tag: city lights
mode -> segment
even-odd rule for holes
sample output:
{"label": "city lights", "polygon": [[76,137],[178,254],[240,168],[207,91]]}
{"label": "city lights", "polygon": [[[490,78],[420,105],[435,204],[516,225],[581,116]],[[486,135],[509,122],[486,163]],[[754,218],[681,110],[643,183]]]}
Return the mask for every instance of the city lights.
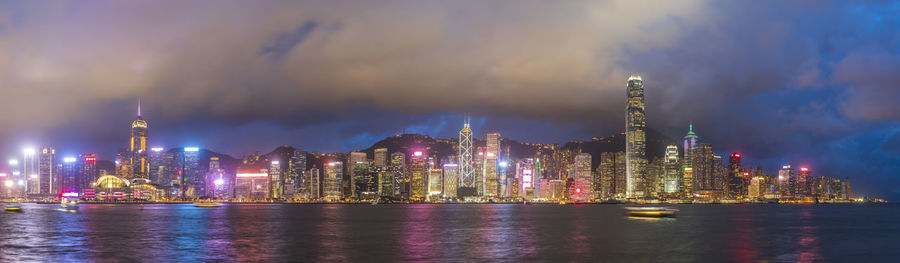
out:
{"label": "city lights", "polygon": [[19,164],[18,160],[16,159],[10,159],[8,162],[9,165],[14,166]]}
{"label": "city lights", "polygon": [[6,180],[4,184],[7,187],[12,187],[14,184],[12,180]]}
{"label": "city lights", "polygon": [[31,147],[23,149],[23,151],[24,155],[29,156],[34,155],[35,153],[35,148],[29,148]]}
{"label": "city lights", "polygon": [[160,152],[164,150],[164,148],[162,147],[155,147],[150,149],[152,150],[150,151],[156,152]]}
{"label": "city lights", "polygon": [[66,163],[73,163],[77,161],[77,158],[73,157],[64,157],[63,161]]}
{"label": "city lights", "polygon": [[184,152],[197,152],[199,151],[199,147],[184,147]]}

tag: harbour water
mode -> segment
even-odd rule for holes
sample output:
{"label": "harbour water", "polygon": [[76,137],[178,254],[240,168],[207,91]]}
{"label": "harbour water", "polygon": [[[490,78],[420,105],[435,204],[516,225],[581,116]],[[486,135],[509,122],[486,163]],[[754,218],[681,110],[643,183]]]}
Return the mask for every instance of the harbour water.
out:
{"label": "harbour water", "polygon": [[285,204],[228,204],[215,208],[198,208],[190,204],[168,205],[84,205],[75,213],[60,211],[57,205],[23,204],[24,213],[0,213],[0,261],[76,262],[81,261],[185,262],[214,261],[320,262],[327,261],[363,262],[426,261],[489,262],[570,262],[574,261],[611,262],[896,262],[900,255],[900,204],[800,204],[682,205],[675,219],[641,219],[624,217],[622,205],[422,204],[409,205]]}

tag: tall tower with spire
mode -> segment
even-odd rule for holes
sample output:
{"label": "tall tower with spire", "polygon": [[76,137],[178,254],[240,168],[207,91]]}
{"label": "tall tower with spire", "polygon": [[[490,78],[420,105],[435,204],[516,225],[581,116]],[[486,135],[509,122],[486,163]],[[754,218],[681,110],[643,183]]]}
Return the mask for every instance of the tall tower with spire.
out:
{"label": "tall tower with spire", "polygon": [[130,178],[139,178],[148,179],[149,169],[149,162],[147,149],[149,124],[142,118],[141,109],[141,102],[139,99],[137,110],[137,117],[132,123],[131,127],[130,148],[130,162],[132,169],[130,176]]}
{"label": "tall tower with spire", "polygon": [[692,167],[693,151],[697,149],[699,145],[699,139],[697,135],[693,131],[692,126],[692,122],[689,125],[689,131],[684,138],[684,156],[683,160],[685,167]]}
{"label": "tall tower with spire", "polygon": [[459,135],[458,160],[459,158],[459,177],[460,179],[458,191],[461,191],[460,196],[471,196],[475,195],[477,185],[473,163],[473,146],[472,133],[468,116],[466,116],[464,122],[464,127],[460,130]]}
{"label": "tall tower with spire", "polygon": [[631,75],[628,79],[626,97],[627,97],[626,110],[627,114],[626,121],[626,196],[630,198],[646,196],[649,192],[645,188],[647,160],[646,155],[646,126],[644,96],[644,91],[642,79],[639,75]]}

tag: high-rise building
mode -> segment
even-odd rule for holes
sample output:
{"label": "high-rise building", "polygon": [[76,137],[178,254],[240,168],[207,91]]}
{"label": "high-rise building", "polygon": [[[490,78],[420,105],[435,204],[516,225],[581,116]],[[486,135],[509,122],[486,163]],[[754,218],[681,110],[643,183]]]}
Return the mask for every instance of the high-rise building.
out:
{"label": "high-rise building", "polygon": [[300,147],[294,149],[290,159],[290,164],[289,168],[291,175],[289,182],[293,185],[295,189],[293,198],[302,199],[309,198],[310,192],[310,183],[309,178],[306,174],[307,160],[307,153]]}
{"label": "high-rise building", "polygon": [[693,167],[683,166],[682,177],[682,189],[681,191],[685,197],[694,197],[694,183],[695,181],[693,175]]}
{"label": "high-rise building", "polygon": [[[428,183],[427,200],[438,200],[443,198],[443,169],[439,166],[431,164],[433,165],[429,165],[430,169],[428,169],[427,181]],[[429,162],[434,162],[433,159],[429,158]]]}
{"label": "high-rise building", "polygon": [[353,165],[353,183],[355,196],[352,196],[359,200],[373,200],[377,198],[377,182],[375,176],[377,176],[376,167],[370,166],[369,161],[356,161]]}
{"label": "high-rise building", "polygon": [[320,192],[321,185],[320,182],[320,173],[318,168],[314,165],[307,173],[309,178],[309,192],[308,199],[318,199],[321,197]]}
{"label": "high-rise building", "polygon": [[55,183],[56,180],[54,171],[55,169],[55,149],[48,147],[41,148],[39,155],[39,169],[38,174],[39,194],[47,196],[56,194]]}
{"label": "high-rise building", "polygon": [[181,151],[176,153],[177,157],[175,158],[176,168],[180,170],[180,177],[178,181],[180,188],[180,196],[184,199],[189,199],[197,197],[198,194],[205,193],[205,181],[203,177],[205,173],[204,169],[200,165],[200,149],[197,147],[184,147]]}
{"label": "high-rise building", "polygon": [[459,180],[459,165],[454,163],[443,164],[443,183],[442,188],[443,198],[448,199],[453,199],[457,198],[458,194],[457,195]]}
{"label": "high-rise building", "polygon": [[414,151],[410,157],[410,200],[415,201],[425,201],[426,191],[426,157],[422,151]]}
{"label": "high-rise building", "polygon": [[408,198],[409,194],[409,174],[407,170],[405,153],[399,152],[395,152],[391,154],[391,164],[388,170],[388,172],[392,174],[394,191],[393,196],[398,197],[404,199]]}
{"label": "high-rise building", "polygon": [[57,188],[59,193],[71,193],[69,192],[79,193],[81,189],[79,189],[79,182],[81,178],[80,170],[78,168],[79,163],[77,157],[64,157],[63,161],[60,165],[59,173],[58,186]]}
{"label": "high-rise building", "polygon": [[582,189],[578,192],[583,200],[591,200],[597,197],[591,192],[592,178],[591,166],[592,158],[591,154],[587,153],[580,153],[575,156],[574,163],[575,167],[574,176],[574,183],[578,189]]}
{"label": "high-rise building", "polygon": [[518,190],[519,194],[518,196],[527,200],[531,200],[536,198],[535,189],[536,180],[535,177],[535,164],[533,158],[526,158],[521,160],[517,163],[516,170],[516,177],[519,178],[519,188]]}
{"label": "high-rise building", "polygon": [[281,165],[280,161],[276,160],[271,162],[268,169],[269,183],[269,187],[270,187],[268,196],[273,199],[279,200],[284,198],[283,193],[284,188],[283,187],[283,173],[281,169]]}
{"label": "high-rise building", "polygon": [[808,197],[813,196],[813,178],[810,169],[807,167],[801,167],[798,172],[796,178],[797,178],[796,183],[796,189],[795,193],[797,196]]}
{"label": "high-rise building", "polygon": [[778,188],[779,193],[783,196],[793,196],[795,191],[793,190],[795,189],[794,185],[796,181],[793,168],[789,165],[785,165],[780,169],[779,169],[777,182]]}
{"label": "high-rise building", "polygon": [[207,189],[206,195],[212,198],[221,199],[230,198],[234,183],[231,178],[227,177],[224,170],[221,167],[219,157],[210,157],[209,162],[209,168],[206,174],[206,181]]}
{"label": "high-rise building", "polygon": [[148,179],[152,182],[157,185],[165,185],[166,177],[166,168],[172,165],[164,163],[166,159],[165,156],[167,153],[165,152],[163,147],[154,147],[149,150],[148,156]]}
{"label": "high-rise building", "polygon": [[376,169],[378,182],[378,197],[394,197],[394,177],[393,177],[395,173],[391,172],[391,166],[375,166],[372,168]]}
{"label": "high-rise building", "polygon": [[684,152],[683,165],[686,167],[692,167],[693,155],[694,151],[699,147],[699,138],[693,131],[692,126],[694,126],[690,122],[689,127],[689,131],[684,138],[684,146],[683,150]]}
{"label": "high-rise building", "polygon": [[627,86],[626,149],[626,160],[627,164],[626,171],[627,175],[626,180],[626,195],[630,198],[647,196],[645,181],[646,177],[645,172],[647,166],[645,129],[646,125],[644,99],[644,89],[641,77],[638,75],[633,75],[629,77]]}
{"label": "high-rise building", "polygon": [[459,197],[475,196],[477,192],[476,187],[477,187],[475,171],[473,165],[473,143],[472,132],[468,118],[466,118],[463,129],[460,130],[459,135],[458,160],[460,181],[459,186]]}
{"label": "high-rise building", "polygon": [[36,152],[34,148],[27,148],[23,150],[23,154],[21,178],[24,178],[25,182],[24,189],[25,194],[31,195],[40,193],[38,171],[36,163]]}
{"label": "high-rise building", "polygon": [[78,180],[77,190],[80,194],[86,189],[90,188],[92,183],[99,179],[99,171],[96,164],[98,159],[96,154],[81,154],[78,159],[80,163],[78,166],[80,177]]}
{"label": "high-rise building", "polygon": [[148,157],[148,131],[149,127],[147,122],[142,117],[141,112],[140,101],[139,100],[136,119],[132,122],[131,129],[129,159],[129,164],[133,170],[129,173],[129,179],[135,178],[150,179],[148,178],[150,163]]}
{"label": "high-rise building", "polygon": [[714,162],[714,153],[710,144],[700,144],[697,149],[693,150],[692,157],[693,158],[691,168],[694,181],[693,185],[693,189],[695,192],[700,191],[712,191],[716,190],[714,183],[714,179],[716,172]]}
{"label": "high-rise building", "polygon": [[374,150],[374,158],[373,165],[377,167],[385,167],[387,166],[388,150],[387,148],[379,148]]}
{"label": "high-rise building", "polygon": [[324,196],[326,200],[332,202],[341,200],[343,192],[342,188],[343,172],[343,162],[329,162],[325,167],[324,190]]}
{"label": "high-rise building", "polygon": [[744,174],[744,169],[741,163],[742,155],[739,153],[733,153],[730,155],[727,173],[727,178],[726,197],[734,199],[743,199],[748,188],[747,184],[749,183],[749,176],[745,177]]}
{"label": "high-rise building", "polygon": [[486,139],[486,147],[483,157],[483,171],[484,177],[483,182],[484,188],[483,192],[485,197],[499,197],[499,184],[498,161],[498,157],[500,154],[500,133],[488,133]]}
{"label": "high-rise building", "polygon": [[258,165],[252,164],[254,165],[243,165],[237,168],[237,172],[235,176],[234,199],[238,201],[258,201],[267,199],[270,189],[268,185],[270,181],[268,171],[264,168]]}
{"label": "high-rise building", "polygon": [[748,198],[762,198],[765,193],[765,187],[766,181],[765,177],[761,176],[753,176],[750,181],[748,188]]}
{"label": "high-rise building", "polygon": [[679,192],[680,188],[681,176],[678,155],[678,149],[676,145],[668,145],[666,149],[665,155],[664,168],[665,177],[663,184],[664,192],[669,195],[671,195]]}

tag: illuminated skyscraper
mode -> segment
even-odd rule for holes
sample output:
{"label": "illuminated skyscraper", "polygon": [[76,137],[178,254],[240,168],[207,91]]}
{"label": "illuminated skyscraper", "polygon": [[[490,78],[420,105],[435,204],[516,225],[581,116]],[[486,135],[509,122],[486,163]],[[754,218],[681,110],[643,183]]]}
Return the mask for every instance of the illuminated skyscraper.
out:
{"label": "illuminated skyscraper", "polygon": [[443,165],[443,188],[442,192],[445,199],[453,199],[457,198],[457,193],[459,181],[459,164],[448,163]]}
{"label": "illuminated skyscraper", "polygon": [[798,172],[796,178],[796,189],[795,193],[797,196],[808,197],[812,196],[813,192],[813,178],[811,175],[811,170],[807,167],[801,167]]}
{"label": "illuminated skyscraper", "polygon": [[300,147],[294,149],[294,151],[291,156],[289,169],[291,174],[289,182],[293,185],[295,189],[293,198],[300,198],[302,199],[309,198],[310,185],[309,178],[306,174],[307,158],[307,153]]}
{"label": "illuminated skyscraper", "polygon": [[81,176],[78,179],[77,191],[80,193],[85,189],[91,188],[91,183],[95,182],[99,177],[99,171],[96,164],[98,159],[96,154],[81,154],[78,159],[80,163],[78,166],[79,172]]}
{"label": "illuminated skyscraper", "polygon": [[209,168],[206,174],[206,181],[207,189],[206,195],[213,198],[217,198],[221,199],[226,198],[230,198],[233,187],[233,180],[225,175],[225,171],[221,167],[219,157],[210,157],[209,162]]}
{"label": "illuminated skyscraper", "polygon": [[38,174],[39,194],[47,196],[48,195],[56,195],[56,182],[57,178],[55,178],[56,174],[54,173],[55,167],[55,149],[48,147],[41,148],[39,155],[39,169]]}
{"label": "illuminated skyscraper", "polygon": [[741,164],[742,156],[740,153],[734,153],[730,155],[726,179],[727,184],[726,191],[727,189],[726,196],[733,199],[742,199],[746,195],[748,190],[749,176],[744,177],[744,169]]}
{"label": "illuminated skyscraper", "polygon": [[794,194],[795,184],[796,180],[793,168],[789,165],[785,165],[780,169],[779,169],[777,182],[778,188],[779,193],[783,196],[793,196]]}
{"label": "illuminated skyscraper", "polygon": [[665,160],[664,167],[665,171],[664,188],[664,192],[667,194],[674,194],[678,192],[680,187],[679,186],[681,181],[680,174],[680,169],[678,157],[678,150],[676,145],[669,145],[666,149],[665,156]]}
{"label": "illuminated skyscraper", "polygon": [[422,151],[414,151],[410,157],[410,200],[415,201],[424,201],[426,194],[426,163],[425,161],[426,157]]}
{"label": "illuminated skyscraper", "polygon": [[369,161],[356,161],[353,165],[352,171],[353,173],[353,191],[355,195],[353,197],[359,200],[373,200],[377,198],[377,190],[376,186],[377,182],[376,174],[376,170],[371,167]]}
{"label": "illuminated skyscraper", "polygon": [[388,171],[393,179],[393,183],[394,191],[393,196],[401,198],[408,198],[409,192],[409,175],[407,170],[405,154],[401,152],[395,152],[391,154],[391,164]]}
{"label": "illuminated skyscraper", "polygon": [[317,199],[321,197],[320,192],[321,185],[320,184],[320,174],[319,169],[314,166],[307,172],[309,179],[309,192],[308,199]]}
{"label": "illuminated skyscraper", "polygon": [[692,126],[692,122],[689,126],[689,131],[684,138],[684,149],[683,147],[684,152],[683,165],[686,167],[692,167],[693,155],[694,150],[698,149],[699,143],[699,139],[697,135],[693,131]]}
{"label": "illuminated skyscraper", "polygon": [[271,161],[270,165],[268,169],[269,183],[269,192],[268,196],[273,199],[278,200],[283,199],[283,173],[281,169],[280,161]]}
{"label": "illuminated skyscraper", "polygon": [[58,193],[67,193],[72,192],[79,193],[81,189],[79,189],[80,173],[81,172],[78,168],[79,163],[77,157],[64,157],[60,169],[59,173],[58,186]]}
{"label": "illuminated skyscraper", "polygon": [[576,185],[577,189],[581,189],[580,194],[584,200],[590,200],[595,198],[594,193],[591,192],[592,179],[591,166],[592,156],[588,153],[580,153],[575,156],[574,165],[575,163],[574,180],[574,184]]}
{"label": "illuminated skyscraper", "polygon": [[179,153],[178,151],[174,161],[176,163],[175,167],[180,170],[180,177],[178,181],[181,191],[180,196],[183,198],[192,198],[196,197],[200,194],[205,193],[205,181],[203,178],[205,173],[204,169],[200,166],[200,149],[197,147],[184,147]]}
{"label": "illuminated skyscraper", "polygon": [[443,168],[434,164],[433,158],[429,158],[429,162],[433,163],[427,167],[431,167],[428,171],[427,179],[428,185],[427,200],[438,200],[444,198],[442,193],[443,189]]}
{"label": "illuminated skyscraper", "polygon": [[388,150],[387,148],[379,148],[374,150],[374,159],[373,164],[374,166],[383,167],[387,166]]}
{"label": "illuminated skyscraper", "polygon": [[128,179],[139,178],[148,179],[149,169],[148,148],[148,131],[149,127],[147,122],[141,117],[141,106],[139,101],[137,112],[137,118],[133,121],[131,126],[130,155],[130,164],[132,170]]}
{"label": "illuminated skyscraper", "polygon": [[519,161],[516,166],[516,177],[519,178],[519,196],[527,200],[531,200],[536,198],[535,191],[535,167],[534,159],[530,158],[526,158]]}
{"label": "illuminated skyscraper", "polygon": [[484,196],[491,197],[498,197],[499,187],[498,161],[498,157],[500,153],[500,133],[487,133],[486,148],[483,158],[484,163],[483,167],[484,181],[484,191],[483,189]]}
{"label": "illuminated skyscraper", "polygon": [[331,162],[326,165],[325,169],[324,188],[324,195],[325,199],[332,202],[341,200],[343,192],[342,188],[343,168],[343,164],[340,162]]}
{"label": "illuminated skyscraper", "polygon": [[458,149],[459,167],[459,176],[460,180],[459,187],[459,193],[460,197],[470,196],[474,196],[476,192],[476,180],[475,171],[473,165],[473,149],[472,132],[468,118],[466,118],[463,129],[459,133],[459,145]]}
{"label": "illuminated skyscraper", "polygon": [[645,131],[646,125],[644,99],[644,90],[642,80],[639,75],[631,75],[628,80],[627,90],[626,145],[626,159],[627,165],[626,170],[627,174],[626,183],[626,195],[631,198],[636,197],[642,197],[647,195],[645,183],[646,177],[645,172],[647,164],[646,153],[646,144]]}
{"label": "illuminated skyscraper", "polygon": [[168,165],[164,164],[166,152],[165,152],[163,147],[155,147],[150,149],[148,156],[148,177],[150,181],[158,185],[164,185],[166,176],[165,175],[166,170]]}

